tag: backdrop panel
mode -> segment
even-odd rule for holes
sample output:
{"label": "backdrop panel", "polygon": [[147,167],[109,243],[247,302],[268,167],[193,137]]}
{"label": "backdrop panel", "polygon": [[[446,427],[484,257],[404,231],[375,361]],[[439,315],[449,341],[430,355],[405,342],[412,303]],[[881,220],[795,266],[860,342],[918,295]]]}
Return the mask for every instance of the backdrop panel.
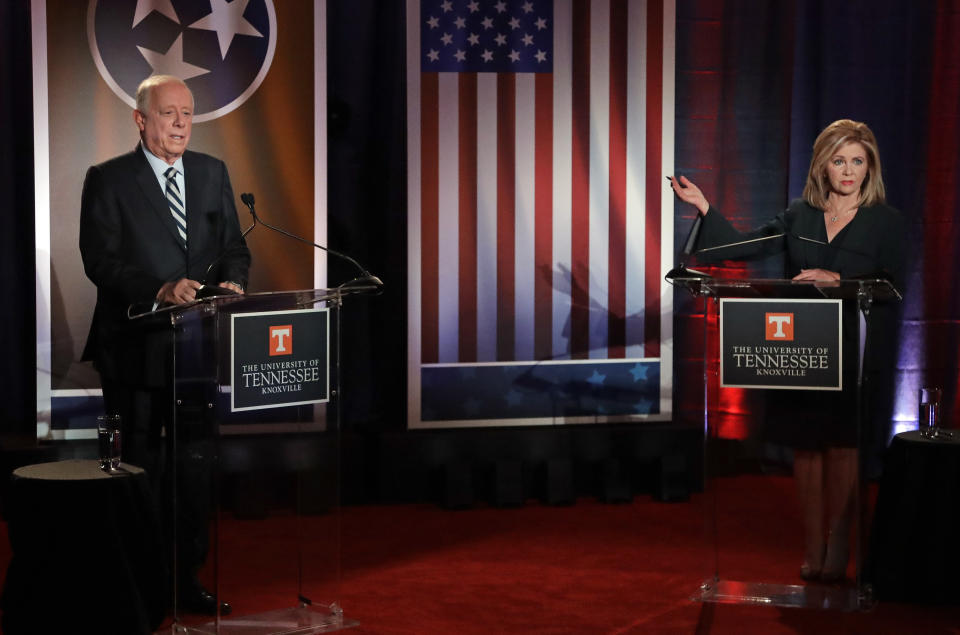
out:
{"label": "backdrop panel", "polygon": [[[183,77],[196,96],[196,114],[190,148],[222,158],[227,163],[236,197],[242,192],[256,193],[258,213],[266,220],[304,236],[326,243],[325,49],[325,2],[277,4],[264,0],[228,4],[179,0],[148,2],[133,0],[34,0],[32,5],[36,206],[38,436],[49,438],[87,436],[101,407],[98,376],[89,364],[79,362],[95,299],[95,288],[83,273],[78,246],[80,195],[86,167],[133,149],[139,140],[131,112],[136,84],[149,74],[164,72]],[[250,291],[308,288],[325,286],[325,260],[309,246],[299,245],[260,227],[246,238],[253,254]],[[251,219],[238,200],[241,225],[246,227]]]}
{"label": "backdrop panel", "polygon": [[674,8],[671,1],[577,0],[496,3],[408,1],[408,369],[408,426],[441,427],[670,419],[671,405],[671,292],[664,286],[663,273],[672,261],[672,200],[662,174],[673,162],[673,66]]}

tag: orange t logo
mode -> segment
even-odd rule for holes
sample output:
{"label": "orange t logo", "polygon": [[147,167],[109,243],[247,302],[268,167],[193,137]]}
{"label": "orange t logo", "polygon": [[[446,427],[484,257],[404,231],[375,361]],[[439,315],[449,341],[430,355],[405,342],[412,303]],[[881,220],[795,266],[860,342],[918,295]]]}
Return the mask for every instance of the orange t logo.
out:
{"label": "orange t logo", "polygon": [[765,313],[765,330],[766,340],[787,341],[792,341],[794,337],[793,313]]}
{"label": "orange t logo", "polygon": [[281,326],[273,326],[269,327],[269,356],[286,355],[292,355],[292,325],[283,325]]}

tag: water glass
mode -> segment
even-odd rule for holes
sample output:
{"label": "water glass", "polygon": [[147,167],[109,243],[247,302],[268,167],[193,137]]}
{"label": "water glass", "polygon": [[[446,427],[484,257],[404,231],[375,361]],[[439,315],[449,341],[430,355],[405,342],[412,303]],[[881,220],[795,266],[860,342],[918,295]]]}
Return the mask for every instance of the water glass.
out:
{"label": "water glass", "polygon": [[941,426],[941,414],[942,392],[941,388],[932,387],[919,389],[919,418],[918,425],[921,435],[927,438],[935,438]]}
{"label": "water glass", "polygon": [[99,450],[100,468],[105,471],[112,472],[118,469],[121,457],[121,419],[119,415],[108,415],[99,416],[97,420],[98,444]]}

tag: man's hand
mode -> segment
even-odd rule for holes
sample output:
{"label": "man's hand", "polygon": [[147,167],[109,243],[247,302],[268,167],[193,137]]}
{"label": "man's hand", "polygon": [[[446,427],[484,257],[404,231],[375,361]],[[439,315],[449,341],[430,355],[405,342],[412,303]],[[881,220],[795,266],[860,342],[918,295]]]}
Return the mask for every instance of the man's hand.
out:
{"label": "man's hand", "polygon": [[842,279],[839,273],[827,270],[816,268],[812,269],[801,269],[801,273],[793,277],[793,280],[798,281],[814,281],[833,282]]}
{"label": "man's hand", "polygon": [[243,288],[236,284],[232,282],[225,281],[219,283],[218,286],[227,289],[231,290],[238,294],[244,294]]}
{"label": "man's hand", "polygon": [[157,293],[156,300],[159,304],[182,304],[193,301],[196,297],[196,292],[202,285],[198,282],[187,278],[183,278],[176,281],[168,282],[163,285]]}

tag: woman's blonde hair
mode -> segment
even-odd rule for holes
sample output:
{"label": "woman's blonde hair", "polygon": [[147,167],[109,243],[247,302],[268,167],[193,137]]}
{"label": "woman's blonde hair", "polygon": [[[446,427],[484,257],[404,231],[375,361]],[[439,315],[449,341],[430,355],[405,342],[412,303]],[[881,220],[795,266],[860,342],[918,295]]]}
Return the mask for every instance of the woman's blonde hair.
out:
{"label": "woman's blonde hair", "polygon": [[868,171],[861,188],[859,205],[863,207],[885,202],[885,189],[882,178],[880,158],[875,135],[866,124],[847,119],[842,119],[829,124],[818,136],[813,145],[813,153],[802,198],[811,205],[821,209],[825,208],[831,187],[827,174],[827,165],[838,150],[848,143],[857,142],[863,146],[867,154]]}

